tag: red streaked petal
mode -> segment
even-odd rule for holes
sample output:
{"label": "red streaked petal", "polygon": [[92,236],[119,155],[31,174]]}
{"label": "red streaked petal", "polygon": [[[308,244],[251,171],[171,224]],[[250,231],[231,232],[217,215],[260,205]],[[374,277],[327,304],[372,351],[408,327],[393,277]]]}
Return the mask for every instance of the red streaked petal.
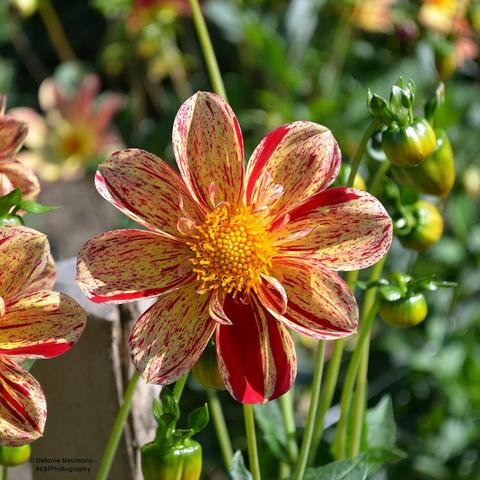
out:
{"label": "red streaked petal", "polygon": [[0,445],[15,447],[30,443],[41,436],[43,432],[47,413],[46,402],[41,386],[33,377],[14,362],[5,357],[0,357]]}
{"label": "red streaked petal", "polygon": [[239,204],[243,194],[244,170],[243,139],[237,119],[227,102],[217,95],[206,92],[198,92],[187,100],[180,108],[175,119],[173,130],[173,147],[178,166],[183,179],[194,196],[206,206],[212,207],[210,200],[214,191],[214,200],[216,204],[226,201],[234,205]]}
{"label": "red streaked petal", "polygon": [[192,199],[185,185],[177,173],[162,160],[154,155],[145,151],[137,149],[126,149],[115,153],[105,162],[99,166],[95,179],[97,189],[101,195],[134,221],[152,230],[174,237],[178,236],[177,222],[180,217],[185,217],[186,211],[190,218],[198,224],[202,223],[202,214],[198,205]]}
{"label": "red streaked petal", "polygon": [[285,312],[287,307],[288,299],[285,290],[281,284],[276,278],[266,275],[262,275],[263,282],[258,288],[256,292],[260,301],[265,307],[275,311],[282,316]]}
{"label": "red streaked petal", "polygon": [[341,160],[341,154],[337,143],[330,130],[320,125],[310,122],[295,122],[278,128],[266,136],[253,153],[248,163],[246,195],[247,204],[253,205],[257,208],[262,208],[266,195],[270,198],[269,188],[265,183],[265,177],[268,178],[272,189],[277,190],[282,187],[284,192],[273,201],[269,200],[270,217],[274,218],[285,213],[306,201],[312,195],[324,189],[334,180],[337,175]]}
{"label": "red streaked petal", "polygon": [[232,323],[230,319],[226,315],[223,307],[225,299],[225,293],[217,289],[212,292],[209,307],[209,313],[211,318],[215,321],[221,324],[231,325]]}
{"label": "red streaked petal", "polygon": [[289,390],[293,384],[296,374],[296,360],[294,344],[291,337],[286,328],[265,310],[261,306],[252,294],[249,304],[245,305],[238,300],[227,297],[224,306],[225,314],[232,320],[232,325],[218,325],[216,341],[220,372],[227,388],[235,399],[242,403],[262,403],[277,398]]}
{"label": "red streaked petal", "polygon": [[55,261],[50,253],[47,264],[43,271],[39,272],[35,275],[31,277],[29,281],[26,285],[21,291],[23,294],[31,292],[35,292],[39,290],[52,290],[55,284],[56,280],[56,274],[57,274]]}
{"label": "red streaked petal", "polygon": [[365,268],[378,262],[386,253],[390,247],[392,239],[392,221],[382,204],[374,197],[366,192],[350,188],[338,187],[319,193],[302,205],[290,212],[290,222],[275,233],[280,255],[299,256],[318,259],[326,266],[334,270],[355,270]]}
{"label": "red streaked petal", "polygon": [[34,277],[44,270],[49,256],[49,244],[45,235],[27,227],[19,226],[14,227],[6,227],[0,228],[0,295],[6,300],[14,295],[27,285],[31,277]]}
{"label": "red streaked petal", "polygon": [[[302,334],[321,339],[334,339],[350,335],[356,332],[358,321],[358,309],[356,301],[348,285],[334,272],[325,267],[321,262],[315,259],[296,257],[274,257],[272,264],[271,273],[280,281],[285,290],[288,300],[286,312],[282,315],[278,314],[275,309],[266,306],[272,315],[289,327]],[[273,289],[271,295],[277,294]]]}
{"label": "red streaked petal", "polygon": [[77,266],[77,281],[83,293],[91,300],[98,303],[110,303],[131,301],[141,298],[157,296],[179,288],[191,281],[192,275],[180,275],[179,266],[191,256],[191,251],[185,243],[166,237],[160,234],[149,231],[126,229],[107,232],[96,237],[86,243],[78,255]]}
{"label": "red streaked petal", "polygon": [[[13,188],[20,188],[24,199],[36,199],[40,191],[40,186],[38,178],[31,168],[15,159],[5,161],[0,161],[0,176],[5,175],[10,182]],[[0,195],[2,194],[0,186]]]}
{"label": "red streaked petal", "polygon": [[0,355],[18,356],[34,358],[48,358],[57,356],[69,350],[79,338],[85,326],[86,320],[86,314],[76,301],[64,294],[45,290],[41,290],[16,297],[5,303],[5,314],[1,317],[0,332]]}
{"label": "red streaked petal", "polygon": [[148,383],[163,384],[168,384],[177,380],[195,364],[205,348],[216,327],[216,323],[209,316],[209,304],[210,296],[196,293],[196,285],[192,283],[184,288],[168,294],[164,296],[141,316],[134,325],[130,338],[133,362]]}
{"label": "red streaked petal", "polygon": [[28,125],[10,115],[2,115],[0,118],[0,159],[8,158],[14,155],[20,148],[28,132]]}

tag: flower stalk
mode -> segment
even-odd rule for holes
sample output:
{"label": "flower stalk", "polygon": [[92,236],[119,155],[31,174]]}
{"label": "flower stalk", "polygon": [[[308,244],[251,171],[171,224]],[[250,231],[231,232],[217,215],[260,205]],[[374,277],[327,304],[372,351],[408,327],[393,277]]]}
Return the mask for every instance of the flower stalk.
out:
{"label": "flower stalk", "polygon": [[193,19],[208,71],[211,81],[213,89],[215,92],[226,100],[227,98],[226,92],[221,75],[211,40],[208,31],[198,0],[189,0]]}
{"label": "flower stalk", "polygon": [[50,0],[44,0],[39,2],[38,9],[50,39],[59,59],[63,62],[71,61],[76,59],[75,53],[71,45],[59,19]]}
{"label": "flower stalk", "polygon": [[315,366],[310,403],[305,430],[300,451],[299,458],[293,478],[295,480],[302,480],[303,478],[312,444],[313,434],[315,426],[315,421],[320,395],[323,372],[325,348],[326,342],[321,339],[318,343],[315,361]]}
{"label": "flower stalk", "polygon": [[250,469],[252,474],[253,480],[261,480],[261,475],[260,468],[256,438],[254,417],[253,408],[252,404],[244,404],[243,407],[248,450],[249,461]]}
{"label": "flower stalk", "polygon": [[216,391],[212,389],[206,389],[206,391],[208,402],[209,410],[220,446],[220,448],[224,464],[227,471],[231,469],[233,461],[233,451],[221,404]]}
{"label": "flower stalk", "polygon": [[119,410],[104,453],[101,462],[98,474],[97,475],[97,480],[107,480],[119,443],[131,408],[133,398],[140,376],[139,372],[134,372],[129,381],[122,404]]}
{"label": "flower stalk", "polygon": [[[371,288],[366,292],[361,315],[362,320],[356,347],[349,363],[341,397],[341,407],[340,418],[337,427],[334,445],[335,459],[340,460],[345,459],[346,455],[347,427],[350,408],[353,394],[353,390],[357,374],[364,345],[369,337],[370,329],[377,312],[378,306],[375,300],[376,298],[377,288]],[[372,269],[369,281],[373,282],[380,278],[386,259],[385,255]]]}
{"label": "flower stalk", "polygon": [[290,463],[296,462],[298,458],[298,446],[296,440],[296,429],[294,415],[294,398],[293,388],[278,399],[279,405],[282,415],[287,441],[286,445]]}

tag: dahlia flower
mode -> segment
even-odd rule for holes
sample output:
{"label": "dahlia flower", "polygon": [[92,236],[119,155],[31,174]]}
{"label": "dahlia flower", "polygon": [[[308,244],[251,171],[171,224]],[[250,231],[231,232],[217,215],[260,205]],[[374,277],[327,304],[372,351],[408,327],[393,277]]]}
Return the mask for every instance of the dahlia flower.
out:
{"label": "dahlia flower", "polygon": [[26,358],[51,358],[68,351],[78,339],[85,325],[86,315],[82,308],[72,299],[64,294],[42,289],[51,285],[53,276],[42,274],[48,264],[49,248],[46,236],[27,227],[0,227],[0,407],[0,445],[17,446],[29,443],[42,435],[47,414],[45,397],[40,384],[17,363]]}
{"label": "dahlia flower", "polygon": [[386,33],[393,31],[393,24],[392,7],[396,2],[398,0],[363,0],[355,3],[351,18],[353,23],[360,29],[371,32]]}
{"label": "dahlia flower", "polygon": [[325,127],[309,122],[294,122],[271,132],[254,151],[245,172],[242,134],[235,116],[228,104],[215,94],[199,92],[182,105],[174,122],[173,145],[180,176],[161,159],[143,150],[128,149],[115,153],[97,170],[96,185],[100,194],[146,230],[134,229],[109,231],[87,242],[78,256],[77,279],[82,290],[93,302],[124,302],[146,297],[161,296],[136,322],[130,337],[133,361],[147,382],[165,384],[175,381],[195,364],[214,334],[221,375],[228,389],[237,400],[244,403],[259,403],[279,397],[290,388],[296,375],[296,360],[293,342],[287,328],[320,339],[336,339],[356,332],[358,316],[357,304],[350,289],[335,271],[364,268],[378,261],[390,247],[392,233],[391,220],[382,205],[366,192],[342,187],[325,190],[336,178],[341,160],[340,150],[331,132]]}
{"label": "dahlia flower", "polygon": [[444,34],[452,33],[454,29],[456,20],[460,19],[465,17],[470,1],[471,0],[423,0],[419,13],[419,20],[422,25],[431,30]]}
{"label": "dahlia flower", "polygon": [[29,150],[20,153],[19,158],[25,163],[29,165],[46,181],[69,180],[81,177],[91,162],[104,159],[121,145],[121,140],[111,128],[112,118],[124,103],[124,97],[111,93],[105,94],[99,99],[100,81],[97,75],[91,74],[82,78],[74,92],[67,92],[52,78],[47,78],[41,85],[39,91],[39,103],[45,113],[45,118],[30,108],[14,108],[9,113],[29,125],[29,131],[24,143]]}
{"label": "dahlia flower", "polygon": [[6,195],[17,187],[21,188],[24,198],[29,199],[35,199],[38,195],[40,188],[37,177],[31,169],[16,159],[15,155],[21,147],[28,130],[27,124],[9,115],[5,115],[6,104],[7,100],[5,96],[0,96],[0,196]]}

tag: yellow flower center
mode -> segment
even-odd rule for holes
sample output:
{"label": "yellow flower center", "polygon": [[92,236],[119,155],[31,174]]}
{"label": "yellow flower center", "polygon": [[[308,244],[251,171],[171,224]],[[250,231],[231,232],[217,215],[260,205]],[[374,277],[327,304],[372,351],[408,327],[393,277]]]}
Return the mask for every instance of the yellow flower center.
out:
{"label": "yellow flower center", "polygon": [[271,259],[275,252],[271,237],[266,229],[267,225],[265,221],[257,217],[246,207],[230,208],[226,205],[222,205],[207,215],[203,224],[196,227],[193,233],[193,240],[189,244],[196,257],[189,259],[194,266],[193,270],[197,276],[197,280],[201,283],[200,290],[210,290],[220,288],[234,296],[241,292],[247,293],[262,282],[261,274],[267,274],[271,263]]}

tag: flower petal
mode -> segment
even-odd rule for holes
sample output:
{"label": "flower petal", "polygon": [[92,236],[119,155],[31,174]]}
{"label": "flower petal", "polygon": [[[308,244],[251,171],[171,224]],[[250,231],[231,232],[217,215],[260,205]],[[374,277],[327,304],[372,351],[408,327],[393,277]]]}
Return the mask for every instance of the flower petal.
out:
{"label": "flower petal", "polygon": [[49,358],[57,356],[69,350],[79,338],[85,326],[86,320],[86,314],[76,301],[62,293],[44,290],[18,296],[5,303],[5,314],[1,317],[0,338],[0,355],[17,356],[32,358]]}
{"label": "flower petal", "polygon": [[37,149],[42,148],[46,143],[48,132],[48,127],[45,118],[32,109],[27,107],[19,107],[9,110],[9,114],[28,125],[28,133],[25,139],[25,144],[28,148]]}
{"label": "flower petal", "polygon": [[225,201],[235,205],[241,202],[244,174],[243,140],[238,122],[228,103],[215,94],[204,92],[199,92],[187,100],[180,108],[175,119],[173,130],[173,147],[179,169],[186,184],[194,196],[206,206],[211,205],[210,198],[213,182],[215,190],[215,204]]}
{"label": "flower petal", "polygon": [[47,264],[44,270],[31,277],[30,278],[28,283],[22,289],[22,294],[29,292],[35,292],[39,290],[52,290],[55,284],[57,271],[56,270],[56,264],[51,254],[50,253]]}
{"label": "flower petal", "polygon": [[24,139],[28,132],[28,126],[23,122],[10,115],[2,115],[0,118],[0,159],[7,158],[15,154],[20,148]]}
{"label": "flower petal", "polygon": [[0,357],[0,445],[15,447],[30,443],[43,434],[46,417],[46,401],[41,387],[37,381],[27,372],[10,360],[4,357]]}
{"label": "flower petal", "polygon": [[[301,204],[312,195],[326,188],[337,176],[341,160],[341,154],[337,143],[330,130],[325,127],[311,122],[299,121],[278,128],[266,136],[252,154],[247,167],[247,176],[246,197],[247,203],[262,209],[269,200],[270,217],[275,218]],[[283,188],[283,195],[271,195],[271,191],[276,192]]]}
{"label": "flower petal", "polygon": [[247,306],[238,300],[227,297],[224,307],[225,312],[233,325],[218,325],[216,341],[220,372],[227,388],[235,399],[243,403],[262,403],[277,398],[289,390],[293,384],[296,374],[296,357],[293,341],[286,328],[271,315],[263,309],[256,298],[252,295]]}
{"label": "flower petal", "polygon": [[40,186],[38,178],[31,168],[15,159],[6,161],[0,161],[0,176],[5,175],[9,180],[14,188],[21,188],[24,199],[36,199],[40,191]]}
{"label": "flower petal", "polygon": [[0,228],[0,296],[6,300],[12,297],[24,287],[31,277],[37,275],[44,270],[48,259],[49,251],[49,244],[45,235],[32,229],[21,226],[16,227],[6,227]]}
{"label": "flower petal", "polygon": [[183,243],[153,232],[140,230],[127,229],[107,232],[96,237],[86,243],[78,255],[77,266],[77,281],[84,294],[91,300],[98,303],[110,302],[125,302],[147,297],[153,297],[177,289],[191,281],[191,276],[183,274],[179,271],[179,267],[191,254],[191,250]]}
{"label": "flower petal", "polygon": [[[335,272],[331,271],[316,259],[296,257],[275,257],[272,263],[271,274],[280,281],[284,288],[288,298],[287,311],[281,316],[269,303],[263,304],[271,314],[286,325],[299,333],[321,339],[334,339],[350,335],[356,332],[358,320],[358,309],[356,301],[349,287]],[[276,295],[275,290],[271,290],[270,295]]]}
{"label": "flower petal", "polygon": [[196,292],[196,284],[192,283],[183,289],[165,295],[139,318],[133,328],[130,338],[133,362],[148,383],[163,384],[170,384],[179,378],[195,364],[205,348],[216,327],[216,323],[209,318],[209,295],[201,295]]}
{"label": "flower petal", "polygon": [[177,236],[177,220],[181,217],[185,217],[185,211],[196,223],[201,224],[201,212],[198,206],[192,199],[185,185],[177,173],[162,160],[154,155],[140,149],[126,149],[115,153],[105,162],[99,166],[95,180],[97,189],[103,197],[136,222],[150,229],[172,236]]}
{"label": "flower petal", "polygon": [[[362,269],[378,262],[389,249],[392,241],[392,221],[382,204],[374,197],[366,192],[349,188],[337,187],[317,194],[304,204],[290,212],[290,222],[276,233],[280,255],[299,255],[303,257],[315,258],[331,269],[344,271]],[[302,236],[301,232],[308,233]]]}
{"label": "flower petal", "polygon": [[109,126],[112,121],[113,116],[126,104],[126,99],[123,95],[111,93],[104,95],[99,106],[97,111],[95,120],[96,124],[96,128],[101,131],[105,129]]}

